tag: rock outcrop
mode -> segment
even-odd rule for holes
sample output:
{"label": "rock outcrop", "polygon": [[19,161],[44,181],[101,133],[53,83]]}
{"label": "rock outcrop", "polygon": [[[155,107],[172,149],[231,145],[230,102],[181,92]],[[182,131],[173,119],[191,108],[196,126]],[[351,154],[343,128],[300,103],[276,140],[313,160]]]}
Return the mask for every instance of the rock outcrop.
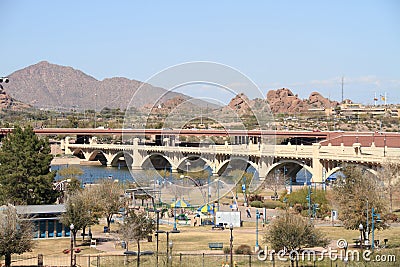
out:
{"label": "rock outcrop", "polygon": [[308,99],[301,99],[290,90],[286,88],[281,88],[283,89],[271,90],[267,93],[267,100],[270,106],[271,110],[274,114],[279,113],[283,113],[292,114],[302,112],[306,112],[311,109],[323,109],[335,107],[340,104],[336,101],[331,101],[323,96],[317,92],[312,92]]}

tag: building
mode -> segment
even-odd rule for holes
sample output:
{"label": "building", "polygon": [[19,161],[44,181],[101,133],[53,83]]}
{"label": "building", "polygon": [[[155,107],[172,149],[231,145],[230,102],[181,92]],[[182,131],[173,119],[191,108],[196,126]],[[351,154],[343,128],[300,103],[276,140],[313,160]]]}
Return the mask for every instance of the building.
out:
{"label": "building", "polygon": [[345,103],[340,106],[339,114],[344,117],[350,118],[354,118],[361,115],[369,115],[370,117],[383,116],[392,116],[397,115],[396,112],[392,112],[391,109],[385,106],[365,106],[361,104],[353,103]]}
{"label": "building", "polygon": [[66,226],[61,223],[60,218],[63,213],[65,213],[65,207],[62,203],[58,205],[31,205],[15,206],[18,215],[21,215],[25,218],[30,220],[34,223],[35,229],[34,238],[46,238],[69,237],[70,235],[70,231],[69,226]]}

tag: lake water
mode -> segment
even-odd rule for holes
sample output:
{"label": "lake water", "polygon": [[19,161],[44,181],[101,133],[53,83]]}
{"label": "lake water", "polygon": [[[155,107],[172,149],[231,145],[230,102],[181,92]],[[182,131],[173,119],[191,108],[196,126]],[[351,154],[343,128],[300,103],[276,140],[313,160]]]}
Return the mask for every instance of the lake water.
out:
{"label": "lake water", "polygon": [[[124,167],[119,168],[117,167],[93,166],[78,166],[83,170],[83,174],[77,178],[81,180],[82,184],[96,183],[97,180],[104,178],[110,178],[119,180],[121,182],[132,182],[134,181],[130,173],[128,168]],[[69,165],[52,165],[51,168],[52,171],[56,171],[62,168],[65,168]],[[57,174],[55,179],[58,180],[63,179]]]}
{"label": "lake water", "polygon": [[[123,183],[128,182],[134,182],[133,178],[127,167],[122,167],[120,168],[116,167],[94,166],[78,166],[85,172],[80,176],[78,177],[82,183],[96,183],[97,180],[105,178],[109,178],[116,179]],[[297,174],[296,180],[298,184],[303,184],[311,179],[311,175],[308,171],[304,172],[302,168]],[[52,165],[50,170],[55,171],[66,167],[69,165]],[[56,180],[62,179],[57,173]],[[336,179],[336,173],[331,177]]]}

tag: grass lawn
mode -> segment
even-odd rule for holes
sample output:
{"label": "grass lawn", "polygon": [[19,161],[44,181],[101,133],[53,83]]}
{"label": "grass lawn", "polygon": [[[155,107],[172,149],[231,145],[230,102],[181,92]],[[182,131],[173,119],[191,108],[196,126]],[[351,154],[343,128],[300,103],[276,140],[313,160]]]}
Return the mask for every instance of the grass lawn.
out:
{"label": "grass lawn", "polygon": [[[229,248],[230,230],[211,230],[211,226],[192,227],[188,226],[177,226],[181,233],[174,233],[169,236],[173,244],[174,261],[179,262],[179,253],[183,253],[182,260],[185,264],[183,266],[194,266],[186,264],[193,263],[194,260],[200,264],[205,260],[201,257],[204,252],[206,256],[206,266],[220,266],[221,262],[228,257],[220,250],[210,250],[208,246],[208,242],[223,242],[224,246]],[[63,250],[70,247],[70,238],[61,238],[59,239],[47,239],[37,240],[35,248],[31,252],[20,255],[13,255],[13,259],[34,258],[39,254],[43,254],[45,259],[54,259],[61,258],[67,262],[69,255],[64,254]],[[242,228],[234,228],[233,233],[233,238],[234,249],[240,245],[248,245],[254,250],[256,236],[254,223],[246,223]],[[342,227],[322,226],[317,226],[328,238],[332,240],[332,246],[336,248],[336,240],[342,238],[347,240],[352,249],[353,238],[358,238],[359,234],[358,230],[346,230]],[[387,230],[375,232],[375,239],[383,240],[385,238],[389,238],[388,247],[400,247],[400,227],[392,227]],[[77,244],[82,251],[78,255],[111,254],[123,255],[124,250],[120,248],[116,251],[111,253],[104,252],[91,248],[87,245],[82,245],[82,239],[78,237]],[[160,234],[159,239],[159,251],[162,256],[160,256],[160,261],[165,261],[165,254],[167,246],[166,238],[166,234]],[[141,251],[149,250],[156,251],[156,241],[153,235],[153,242],[149,242],[145,240],[141,242]],[[103,257],[101,266],[110,266],[111,262],[125,260],[124,257]],[[259,227],[259,244],[263,250],[265,245],[263,242],[263,236],[267,228]],[[102,226],[96,226],[92,228],[94,238],[101,235],[104,236],[102,232]],[[258,261],[256,255],[253,255],[252,262],[252,266],[271,266],[263,262]],[[248,266],[248,257],[243,257],[235,256],[237,261],[240,262],[239,266]],[[155,257],[148,257],[143,257],[150,265],[143,266],[154,266]],[[129,250],[137,251],[136,243],[129,244]],[[161,225],[160,230],[170,231],[172,227]],[[90,261],[95,262],[94,257],[90,259],[81,257],[81,261],[86,262]],[[317,266],[330,266],[330,262],[325,263],[319,262]],[[117,230],[118,225],[112,225],[112,230]],[[133,255],[128,261],[136,261]],[[220,254],[220,256],[212,256],[208,254]],[[189,256],[184,254],[198,254],[198,256],[193,255]],[[396,255],[400,254],[398,249],[396,249]],[[110,234],[111,237],[117,234]],[[379,252],[384,253],[385,249]],[[373,266],[382,266],[380,265],[370,265]],[[386,265],[389,266],[397,266],[395,265]],[[278,264],[275,266],[282,266]]]}
{"label": "grass lawn", "polygon": [[[229,229],[221,230],[211,230],[211,226],[192,227],[188,226],[177,226],[181,233],[176,233],[170,234],[170,239],[173,243],[173,250],[176,252],[188,252],[209,251],[208,242],[223,242],[225,247],[229,247],[230,232]],[[44,255],[62,255],[63,250],[70,247],[70,238],[60,238],[58,239],[45,239],[37,240],[35,247],[32,251],[26,254],[36,255],[40,253]],[[234,228],[233,232],[234,242],[233,240],[234,247],[244,244],[254,248],[256,240],[255,227],[248,223],[244,227],[238,228]],[[342,238],[347,240],[350,245],[353,241],[352,240],[359,237],[359,231],[355,230],[347,230],[342,227],[322,226],[317,226],[332,242]],[[388,245],[391,247],[400,246],[400,227],[393,227],[382,231],[375,231],[375,239],[383,240],[385,238],[389,239]],[[83,245],[81,236],[77,240],[77,245],[83,251],[79,254],[90,254],[101,253],[101,251],[91,248],[87,245]],[[153,235],[153,242],[147,242],[147,240],[141,242],[141,250],[156,250],[156,245],[155,238]],[[263,237],[268,228],[259,227],[259,233],[258,237],[260,246],[264,246]],[[160,234],[159,239],[159,248],[161,252],[166,246],[166,234]],[[101,233],[101,227],[97,226],[93,228],[93,236],[96,237],[96,233]],[[169,226],[160,225],[161,230],[169,231],[173,227]],[[128,246],[130,250],[136,250],[136,243],[132,243]],[[112,229],[116,229],[117,225],[112,225]],[[212,250],[214,253],[219,251]]]}

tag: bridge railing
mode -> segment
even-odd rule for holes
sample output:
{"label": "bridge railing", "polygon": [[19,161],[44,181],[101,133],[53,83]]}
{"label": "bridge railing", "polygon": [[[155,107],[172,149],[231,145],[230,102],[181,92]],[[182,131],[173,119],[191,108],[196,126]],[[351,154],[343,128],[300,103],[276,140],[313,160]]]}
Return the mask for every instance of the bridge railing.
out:
{"label": "bridge railing", "polygon": [[[213,145],[202,147],[186,147],[164,146],[158,146],[138,145],[137,149],[143,151],[166,152],[176,152],[180,151],[185,153],[200,154],[228,154],[248,156],[261,156],[266,157],[271,156],[298,159],[307,159],[316,157],[322,160],[356,161],[380,163],[386,158],[392,158],[400,161],[400,148],[374,147],[362,147],[355,144],[352,146],[318,146],[317,144],[312,146],[298,145],[260,145],[251,144],[249,145]],[[95,144],[69,144],[68,148],[72,150],[80,148],[85,149],[108,151],[132,151],[137,148],[134,145]]]}

